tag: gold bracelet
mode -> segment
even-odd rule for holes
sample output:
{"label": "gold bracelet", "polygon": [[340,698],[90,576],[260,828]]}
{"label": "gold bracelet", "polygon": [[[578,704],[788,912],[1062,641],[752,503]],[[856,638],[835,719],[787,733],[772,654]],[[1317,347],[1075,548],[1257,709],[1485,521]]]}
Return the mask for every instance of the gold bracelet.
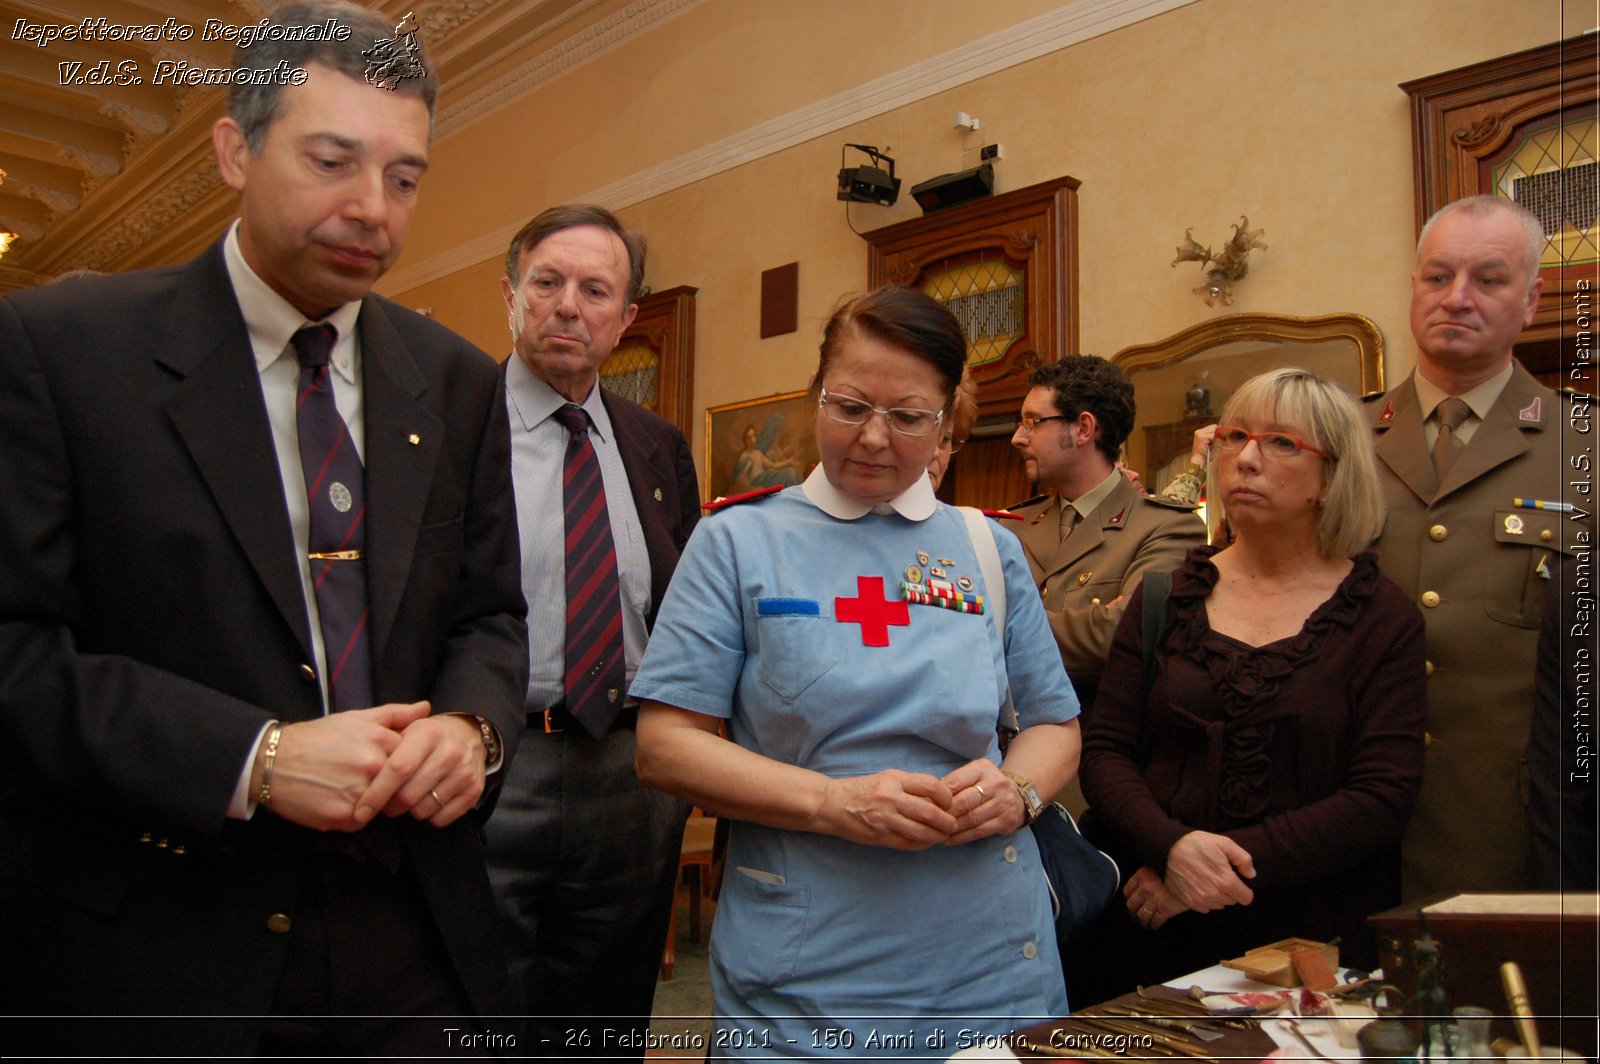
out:
{"label": "gold bracelet", "polygon": [[257,796],[257,804],[262,807],[270,808],[271,792],[275,760],[282,731],[281,722],[273,721],[265,743],[264,756],[264,769],[261,786]]}

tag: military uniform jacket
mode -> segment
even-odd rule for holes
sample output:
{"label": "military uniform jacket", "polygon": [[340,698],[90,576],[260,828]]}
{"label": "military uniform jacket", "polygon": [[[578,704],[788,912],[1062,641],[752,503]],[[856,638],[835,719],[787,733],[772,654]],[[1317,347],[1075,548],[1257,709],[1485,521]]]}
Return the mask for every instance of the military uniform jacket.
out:
{"label": "military uniform jacket", "polygon": [[[1053,497],[1043,497],[1013,509],[1025,518],[1019,527],[1005,523],[1020,539],[1034,579],[1041,591],[1048,620],[1061,651],[1063,661],[1086,710],[1091,709],[1095,689],[1126,601],[1147,571],[1177,569],[1190,549],[1206,545],[1205,525],[1192,510],[1172,501],[1142,494],[1122,479],[1095,511],[1078,521],[1064,541],[1059,535],[1059,510]],[[1107,605],[1120,596],[1125,600],[1114,608]]]}
{"label": "military uniform jacket", "polygon": [[[1533,701],[1535,655],[1543,600],[1558,575],[1561,556],[1587,541],[1591,524],[1586,515],[1516,508],[1514,498],[1560,501],[1567,481],[1580,479],[1574,461],[1588,462],[1587,439],[1573,428],[1570,400],[1541,385],[1518,364],[1500,397],[1440,484],[1436,484],[1413,377],[1367,406],[1375,430],[1379,472],[1390,512],[1376,547],[1383,572],[1419,603],[1425,620],[1428,663],[1428,740],[1422,789],[1403,847],[1406,898],[1448,891],[1529,888],[1529,834],[1523,754]],[[1588,499],[1565,497],[1588,509]]]}

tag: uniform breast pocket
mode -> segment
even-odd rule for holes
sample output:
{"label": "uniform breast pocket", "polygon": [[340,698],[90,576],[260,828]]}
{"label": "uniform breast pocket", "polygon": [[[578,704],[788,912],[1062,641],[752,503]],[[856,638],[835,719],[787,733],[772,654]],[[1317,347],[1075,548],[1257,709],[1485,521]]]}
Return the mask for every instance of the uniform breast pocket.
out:
{"label": "uniform breast pocket", "polygon": [[836,664],[836,655],[831,644],[831,618],[824,618],[818,601],[807,599],[761,598],[755,601],[757,674],[761,682],[788,701],[794,701]]}
{"label": "uniform breast pocket", "polygon": [[1525,628],[1537,628],[1540,622],[1545,596],[1557,577],[1561,560],[1563,514],[1514,509],[1496,511],[1493,516],[1494,552],[1484,570],[1486,613],[1495,620]]}

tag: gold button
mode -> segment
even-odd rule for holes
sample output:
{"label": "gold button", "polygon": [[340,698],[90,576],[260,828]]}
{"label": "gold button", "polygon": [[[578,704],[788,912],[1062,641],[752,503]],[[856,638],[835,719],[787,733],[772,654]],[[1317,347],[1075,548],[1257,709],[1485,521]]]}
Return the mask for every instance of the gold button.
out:
{"label": "gold button", "polygon": [[1421,598],[1422,605],[1429,608],[1434,608],[1438,606],[1441,600],[1439,594],[1434,591],[1430,590],[1422,593]]}
{"label": "gold button", "polygon": [[1425,675],[1429,677],[1434,676],[1435,668],[1434,663],[1430,660],[1425,662]]}
{"label": "gold button", "polygon": [[140,834],[138,841],[142,844],[150,844],[153,840],[152,836],[148,831]]}
{"label": "gold button", "polygon": [[171,849],[171,853],[174,855],[183,855],[187,852],[185,844],[174,844]]}
{"label": "gold button", "polygon": [[315,670],[310,664],[302,664],[299,668],[302,679],[308,682],[314,682],[317,678]]}
{"label": "gold button", "polygon": [[1430,746],[1434,740],[1431,732],[1425,732],[1424,737],[1425,747]]}
{"label": "gold button", "polygon": [[156,848],[161,849],[167,849],[169,844],[167,838],[160,838],[155,844]]}
{"label": "gold button", "polygon": [[1544,529],[1540,531],[1540,539],[1544,542],[1550,542],[1553,538],[1552,532],[1548,529]]}
{"label": "gold button", "polygon": [[1431,539],[1437,542],[1445,540],[1448,535],[1447,527],[1441,524],[1431,526],[1428,533]]}
{"label": "gold button", "polygon": [[1097,596],[1091,599],[1091,606],[1096,607],[1101,606],[1101,599]]}
{"label": "gold button", "polygon": [[266,924],[268,930],[275,933],[287,933],[291,927],[291,923],[290,919],[286,914],[276,913],[268,917]]}

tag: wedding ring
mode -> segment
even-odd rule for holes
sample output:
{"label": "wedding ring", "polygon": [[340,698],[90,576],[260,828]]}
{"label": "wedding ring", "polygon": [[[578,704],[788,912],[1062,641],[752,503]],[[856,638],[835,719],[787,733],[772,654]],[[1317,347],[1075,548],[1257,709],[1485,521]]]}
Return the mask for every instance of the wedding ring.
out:
{"label": "wedding ring", "polygon": [[441,808],[442,808],[445,803],[439,796],[436,791],[437,790],[430,789],[430,795]]}
{"label": "wedding ring", "polygon": [[976,789],[980,795],[980,798],[986,800],[987,797],[986,793],[980,784],[974,784],[974,789]]}
{"label": "wedding ring", "polygon": [[1139,909],[1139,916],[1143,919],[1149,920],[1154,911],[1154,906],[1148,903]]}

